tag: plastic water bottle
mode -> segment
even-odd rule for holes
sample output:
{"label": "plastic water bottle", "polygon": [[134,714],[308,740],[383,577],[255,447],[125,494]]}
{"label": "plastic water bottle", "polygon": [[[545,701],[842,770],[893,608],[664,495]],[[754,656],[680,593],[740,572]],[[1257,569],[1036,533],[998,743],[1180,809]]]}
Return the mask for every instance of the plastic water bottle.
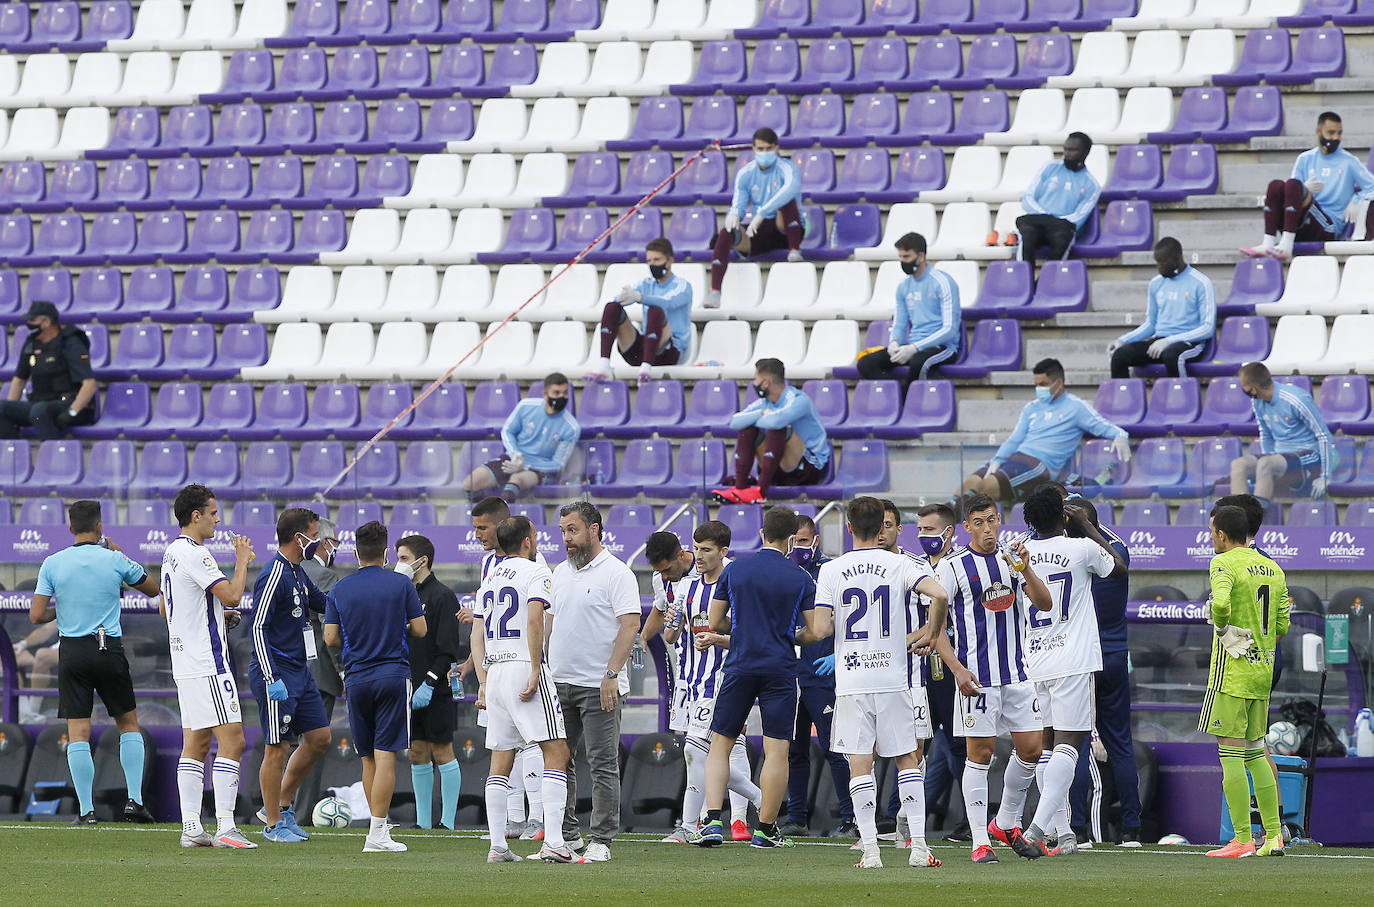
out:
{"label": "plastic water bottle", "polygon": [[461,700],[462,696],[462,681],[459,675],[456,663],[451,665],[449,674],[451,697],[454,702]]}
{"label": "plastic water bottle", "polygon": [[639,670],[644,668],[645,663],[644,654],[644,648],[641,641],[641,637],[636,636],[632,651],[631,661],[633,669]]}
{"label": "plastic water bottle", "polygon": [[1363,757],[1374,757],[1374,713],[1367,707],[1359,712],[1355,720],[1355,749],[1358,756]]}

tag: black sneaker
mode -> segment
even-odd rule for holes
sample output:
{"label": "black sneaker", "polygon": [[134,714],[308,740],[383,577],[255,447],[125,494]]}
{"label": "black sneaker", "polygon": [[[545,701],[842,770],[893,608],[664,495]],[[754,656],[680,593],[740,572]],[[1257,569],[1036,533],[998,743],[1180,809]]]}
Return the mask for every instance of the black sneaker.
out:
{"label": "black sneaker", "polygon": [[780,833],[787,837],[805,837],[809,835],[809,829],[807,825],[795,822],[788,822],[780,826]]}
{"label": "black sneaker", "polygon": [[842,821],[832,832],[832,836],[837,837],[858,838],[860,834],[856,824],[852,821]]}
{"label": "black sneaker", "polygon": [[123,822],[146,824],[153,824],[157,821],[145,806],[129,798],[123,810],[122,817]]}
{"label": "black sneaker", "polygon": [[971,830],[968,821],[965,819],[958,825],[944,836],[945,841],[960,843],[970,843],[972,840]]}
{"label": "black sneaker", "polygon": [[83,815],[79,816],[70,824],[75,825],[96,825],[99,823],[93,810]]}

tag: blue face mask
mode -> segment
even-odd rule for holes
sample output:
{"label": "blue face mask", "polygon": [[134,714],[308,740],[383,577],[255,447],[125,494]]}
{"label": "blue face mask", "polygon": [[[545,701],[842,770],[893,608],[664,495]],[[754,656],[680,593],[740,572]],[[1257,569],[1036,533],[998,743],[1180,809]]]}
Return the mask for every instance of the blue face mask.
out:
{"label": "blue face mask", "polygon": [[1036,386],[1035,391],[1036,399],[1043,403],[1049,403],[1053,399],[1053,395],[1051,389],[1045,386]]}
{"label": "blue face mask", "polygon": [[918,541],[922,549],[926,555],[932,557],[940,554],[945,549],[945,539],[943,534],[935,535],[927,535],[923,534],[918,536]]}
{"label": "blue face mask", "polygon": [[770,167],[776,162],[777,156],[777,152],[773,151],[756,152],[755,161],[759,167],[764,168]]}

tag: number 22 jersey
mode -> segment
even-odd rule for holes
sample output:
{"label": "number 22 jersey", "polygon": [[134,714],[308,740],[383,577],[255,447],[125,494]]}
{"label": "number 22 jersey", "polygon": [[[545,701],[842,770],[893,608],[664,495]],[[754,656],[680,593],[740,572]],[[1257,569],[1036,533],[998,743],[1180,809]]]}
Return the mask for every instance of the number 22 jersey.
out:
{"label": "number 22 jersey", "polygon": [[485,662],[487,666],[504,662],[530,662],[530,651],[527,636],[529,607],[547,608],[552,598],[552,576],[548,568],[534,561],[518,557],[507,557],[491,567],[480,585],[475,616],[483,618],[485,637]]}

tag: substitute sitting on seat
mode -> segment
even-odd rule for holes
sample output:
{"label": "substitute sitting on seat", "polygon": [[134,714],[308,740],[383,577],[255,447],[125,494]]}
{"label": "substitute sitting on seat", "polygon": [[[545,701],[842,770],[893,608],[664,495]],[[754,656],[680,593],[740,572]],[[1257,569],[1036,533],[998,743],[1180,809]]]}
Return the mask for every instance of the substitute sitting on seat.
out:
{"label": "substitute sitting on seat", "polygon": [[1203,354],[1207,341],[1215,334],[1216,316],[1216,298],[1212,283],[1206,275],[1184,263],[1182,245],[1174,237],[1164,237],[1154,246],[1154,257],[1159,274],[1149,284],[1146,320],[1139,327],[1118,337],[1109,347],[1112,377],[1117,380],[1127,378],[1131,367],[1163,363],[1170,377],[1186,376],[1187,363]]}
{"label": "substitute sitting on seat", "polygon": [[1086,162],[1093,143],[1090,137],[1081,132],[1073,132],[1066,139],[1061,160],[1048,162],[1032,181],[1021,201],[1025,214],[1017,218],[1016,225],[1020,235],[1020,260],[1029,261],[1034,268],[1036,250],[1043,245],[1048,245],[1050,259],[1063,259],[1071,247],[1078,231],[1095,209],[1101,190],[1099,183],[1086,168]]}

